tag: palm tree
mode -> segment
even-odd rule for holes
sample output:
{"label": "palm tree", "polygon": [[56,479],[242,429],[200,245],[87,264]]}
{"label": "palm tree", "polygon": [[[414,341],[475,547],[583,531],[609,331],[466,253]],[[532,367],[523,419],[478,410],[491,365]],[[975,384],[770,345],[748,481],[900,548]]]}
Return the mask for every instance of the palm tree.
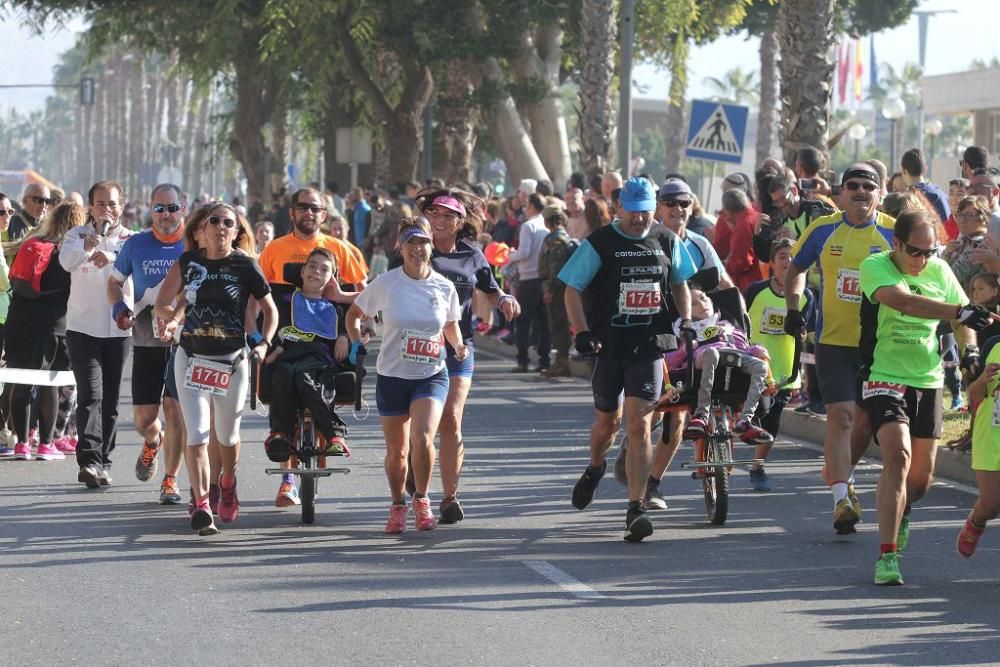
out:
{"label": "palm tree", "polygon": [[581,169],[587,174],[606,171],[611,162],[615,136],[614,100],[612,94],[612,85],[615,63],[617,0],[583,0],[581,8],[580,79],[578,135],[580,143]]}
{"label": "palm tree", "polygon": [[704,84],[713,88],[717,94],[712,97],[712,101],[741,105],[754,105],[758,102],[760,84],[757,71],[745,70],[737,66],[727,71],[721,79],[716,77],[708,77],[703,80]]}

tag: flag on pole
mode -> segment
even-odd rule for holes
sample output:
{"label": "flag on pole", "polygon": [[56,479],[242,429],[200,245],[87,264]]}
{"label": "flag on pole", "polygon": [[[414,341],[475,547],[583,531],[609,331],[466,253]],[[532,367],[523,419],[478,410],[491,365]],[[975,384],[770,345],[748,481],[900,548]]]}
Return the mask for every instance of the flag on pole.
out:
{"label": "flag on pole", "polygon": [[847,94],[847,84],[849,73],[849,49],[842,45],[838,44],[837,50],[838,64],[838,100],[841,107],[845,105]]}
{"label": "flag on pole", "polygon": [[874,42],[874,35],[870,35],[870,81],[869,85],[870,89],[879,87],[879,80],[878,65],[876,59],[876,54]]}
{"label": "flag on pole", "polygon": [[862,82],[863,76],[863,72],[862,47],[860,39],[855,39],[855,65],[854,88],[854,96],[855,102],[859,104],[862,100],[862,90],[863,86]]}

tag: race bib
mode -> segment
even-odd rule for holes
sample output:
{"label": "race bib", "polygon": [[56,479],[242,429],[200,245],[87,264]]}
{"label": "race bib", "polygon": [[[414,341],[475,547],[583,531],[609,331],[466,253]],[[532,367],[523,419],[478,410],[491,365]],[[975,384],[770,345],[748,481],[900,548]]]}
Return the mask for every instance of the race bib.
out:
{"label": "race bib", "polygon": [[995,427],[1000,427],[1000,401],[994,396],[994,404],[992,414],[992,425]]}
{"label": "race bib", "polygon": [[189,359],[185,375],[184,386],[190,389],[205,391],[216,396],[225,396],[228,392],[233,369],[232,364],[193,357]]}
{"label": "race bib", "polygon": [[859,280],[859,271],[851,269],[842,268],[838,270],[836,288],[837,298],[843,301],[854,303],[860,303],[862,299]]}
{"label": "race bib", "polygon": [[632,282],[628,283],[621,283],[618,310],[620,314],[635,315],[653,315],[660,312],[662,304],[662,294],[660,290],[660,284],[656,282]]}
{"label": "race bib", "polygon": [[781,335],[785,333],[784,328],[784,321],[787,310],[783,308],[773,307],[767,306],[764,310],[761,318],[760,327],[760,333],[775,335]]}
{"label": "race bib", "polygon": [[899,384],[879,381],[865,381],[862,385],[862,398],[863,400],[879,396],[885,396],[897,399],[903,399],[907,386]]}
{"label": "race bib", "polygon": [[443,356],[444,348],[444,342],[442,334],[431,334],[427,332],[412,330],[403,330],[402,357],[405,360],[420,363],[437,364]]}

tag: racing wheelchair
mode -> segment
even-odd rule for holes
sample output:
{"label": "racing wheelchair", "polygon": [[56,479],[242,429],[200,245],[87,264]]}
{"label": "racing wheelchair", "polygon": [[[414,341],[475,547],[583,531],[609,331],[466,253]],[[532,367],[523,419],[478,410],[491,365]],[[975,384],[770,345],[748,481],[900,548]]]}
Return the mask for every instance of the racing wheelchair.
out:
{"label": "racing wheelchair", "polygon": [[[315,501],[317,492],[318,478],[350,473],[350,468],[346,466],[328,466],[328,457],[350,457],[349,450],[336,454],[328,453],[325,439],[317,430],[309,410],[300,408],[296,414],[296,423],[292,435],[293,450],[290,460],[291,468],[266,468],[265,472],[270,475],[292,474],[300,478],[299,495],[301,506],[301,520],[303,524],[313,524],[315,520]],[[365,373],[365,355],[363,351],[358,354],[356,366],[351,370],[343,370],[335,374],[336,406],[350,406],[356,413],[362,409],[362,390]],[[288,263],[283,268],[283,278],[289,285],[271,284],[279,312],[279,328],[291,322],[290,307],[291,295],[301,283],[302,263]],[[258,401],[265,404],[282,398],[272,396],[270,386],[260,381],[261,368],[256,356],[251,355],[251,409],[257,410]]]}

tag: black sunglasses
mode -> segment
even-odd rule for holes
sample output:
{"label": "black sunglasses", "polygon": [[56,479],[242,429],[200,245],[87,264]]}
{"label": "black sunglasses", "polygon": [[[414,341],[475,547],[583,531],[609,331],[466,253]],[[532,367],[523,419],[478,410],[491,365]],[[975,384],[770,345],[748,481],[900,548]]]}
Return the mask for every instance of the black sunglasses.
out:
{"label": "black sunglasses", "polygon": [[688,200],[670,199],[665,198],[663,199],[659,199],[658,202],[669,208],[679,207],[686,209],[692,205],[692,201]]}
{"label": "black sunglasses", "polygon": [[30,198],[35,204],[40,205],[50,205],[55,201],[51,198],[47,198],[38,196],[31,196]]}
{"label": "black sunglasses", "polygon": [[871,192],[879,188],[876,184],[869,182],[849,181],[843,185],[848,191],[856,191],[860,188],[867,192]]}
{"label": "black sunglasses", "polygon": [[305,212],[311,212],[317,214],[326,210],[324,207],[312,205],[301,203],[297,203],[294,207],[296,211]]}
{"label": "black sunglasses", "polygon": [[937,248],[924,249],[913,246],[905,242],[901,241],[901,242],[904,247],[904,252],[911,257],[918,258],[916,257],[931,258],[937,254]]}
{"label": "black sunglasses", "polygon": [[181,210],[182,206],[177,204],[163,205],[165,204],[155,204],[152,208],[153,212],[160,213],[175,213],[180,210]]}
{"label": "black sunglasses", "polygon": [[213,225],[223,224],[226,228],[231,229],[235,227],[237,223],[236,219],[228,218],[224,218],[217,216],[211,216],[208,218],[208,222]]}

